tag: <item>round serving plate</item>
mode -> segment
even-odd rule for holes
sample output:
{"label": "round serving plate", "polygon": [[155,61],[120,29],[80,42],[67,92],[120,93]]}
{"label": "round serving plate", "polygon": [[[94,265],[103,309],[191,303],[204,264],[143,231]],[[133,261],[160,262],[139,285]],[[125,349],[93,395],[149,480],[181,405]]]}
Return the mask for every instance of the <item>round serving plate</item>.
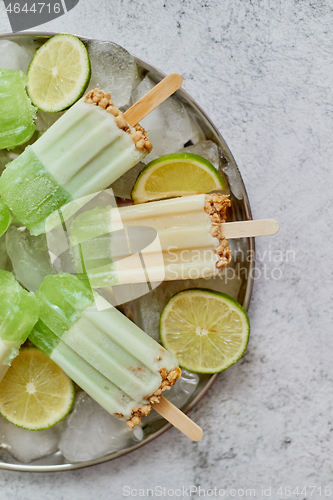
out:
{"label": "round serving plate", "polygon": [[[232,169],[234,177],[241,195],[234,196],[231,189],[233,220],[248,220],[252,218],[250,205],[244,184],[236,163],[223,137],[209,118],[188,93],[181,88],[175,95],[186,107],[192,118],[202,131],[206,139],[215,142],[221,149],[223,153],[222,161]],[[140,443],[125,449],[92,460],[75,463],[71,463],[64,458],[62,454],[58,452],[28,464],[23,464],[16,461],[6,452],[0,453],[0,469],[33,472],[44,472],[70,470],[89,466],[115,459],[139,448],[156,438],[169,429],[172,425],[160,420],[143,439]],[[240,264],[243,271],[240,276],[242,280],[237,299],[246,310],[249,306],[253,284],[253,272],[255,264],[254,257],[254,239],[249,237],[246,241],[246,252],[240,252]],[[42,43],[51,37],[60,33],[52,32],[31,31],[23,33],[0,33],[0,39],[5,39],[17,42],[23,42],[34,41]],[[217,378],[218,374],[200,376],[200,382],[188,402],[182,409],[187,414],[204,396]],[[166,76],[162,72],[139,58],[135,57],[140,75],[144,75],[149,72],[150,77],[157,83]],[[91,39],[80,37],[84,42]],[[253,256],[248,260],[248,255]]]}

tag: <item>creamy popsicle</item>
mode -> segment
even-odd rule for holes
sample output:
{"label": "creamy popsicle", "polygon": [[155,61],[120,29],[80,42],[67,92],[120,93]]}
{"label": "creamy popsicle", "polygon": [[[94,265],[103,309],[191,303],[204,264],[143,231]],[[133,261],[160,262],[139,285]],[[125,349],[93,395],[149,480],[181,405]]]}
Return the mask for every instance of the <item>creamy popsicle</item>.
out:
{"label": "creamy popsicle", "polygon": [[46,277],[37,294],[40,306],[40,318],[29,338],[40,349],[54,361],[83,389],[110,413],[127,421],[128,426],[132,428],[140,423],[141,417],[149,414],[152,405],[158,402],[163,392],[171,387],[181,375],[177,360],[132,322],[103,299],[98,296],[99,306],[98,310],[91,290],[75,276],[63,273]]}
{"label": "creamy popsicle", "polygon": [[12,361],[17,355],[22,344],[27,340],[28,336],[38,319],[39,307],[38,302],[34,294],[30,293],[23,289],[10,272],[0,270],[0,382],[8,369]]}
{"label": "creamy popsicle", "polygon": [[134,127],[130,127],[123,114],[112,102],[110,93],[95,89],[75,104],[44,134],[31,146],[27,147],[23,154],[9,164],[0,179],[0,194],[14,215],[35,235],[45,232],[45,219],[66,203],[107,188],[115,180],[141,160],[151,151],[152,147],[145,130],[138,124]]}
{"label": "creamy popsicle", "polygon": [[[231,259],[231,252],[221,230],[221,224],[226,221],[226,210],[231,204],[228,196],[214,193],[208,195],[202,194],[118,208],[98,209],[81,214],[74,220],[71,230],[72,255],[78,272],[86,272],[93,288],[146,281],[148,275],[149,281],[189,279],[219,275]],[[142,252],[140,256],[131,249],[132,244],[138,247],[140,238],[144,240],[148,228],[155,229],[159,239],[159,244],[150,244]],[[127,232],[127,245],[121,244],[123,226]],[[131,234],[129,228],[136,229],[135,238]]]}

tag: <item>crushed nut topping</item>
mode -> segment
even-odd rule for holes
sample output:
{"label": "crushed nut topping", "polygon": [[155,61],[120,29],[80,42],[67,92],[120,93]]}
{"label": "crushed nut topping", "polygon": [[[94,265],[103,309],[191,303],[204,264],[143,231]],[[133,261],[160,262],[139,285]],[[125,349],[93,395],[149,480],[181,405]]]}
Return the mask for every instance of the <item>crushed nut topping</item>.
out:
{"label": "crushed nut topping", "polygon": [[150,153],[152,149],[152,144],[149,140],[148,135],[144,128],[139,124],[137,124],[131,128],[124,117],[124,114],[112,103],[110,92],[103,92],[100,88],[95,88],[87,93],[84,98],[84,102],[91,105],[100,107],[115,117],[115,122],[118,128],[130,134],[131,138],[134,143],[136,148],[144,153]]}
{"label": "crushed nut topping", "polygon": [[205,207],[204,206],[205,212],[209,215],[212,222],[212,226],[210,233],[212,236],[218,238],[220,244],[214,250],[218,257],[216,265],[220,272],[231,262],[231,250],[229,249],[227,240],[222,236],[221,224],[226,222],[226,209],[232,205],[228,196],[215,193],[206,196]]}
{"label": "crushed nut topping", "polygon": [[[159,370],[162,378],[162,382],[160,387],[150,397],[144,398],[149,400],[149,404],[145,404],[142,406],[133,408],[131,418],[126,421],[129,428],[132,429],[141,423],[141,417],[149,415],[153,404],[159,402],[163,392],[170,389],[181,376],[181,370],[178,366],[177,368],[173,369],[168,372],[164,367]],[[119,414],[114,414],[120,418]]]}

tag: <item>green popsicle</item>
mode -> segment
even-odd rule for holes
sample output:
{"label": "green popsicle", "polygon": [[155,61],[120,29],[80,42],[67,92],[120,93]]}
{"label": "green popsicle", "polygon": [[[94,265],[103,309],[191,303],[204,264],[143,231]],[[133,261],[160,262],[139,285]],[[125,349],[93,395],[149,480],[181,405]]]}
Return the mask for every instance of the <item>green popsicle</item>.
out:
{"label": "green popsicle", "polygon": [[63,273],[46,277],[37,294],[40,305],[40,318],[29,338],[39,348],[61,367],[75,382],[108,411],[126,420],[130,428],[140,423],[140,418],[149,413],[151,404],[158,401],[162,391],[174,384],[181,374],[177,361],[174,357],[115,308],[98,296],[98,301],[102,309],[97,309],[92,293],[77,277]]}

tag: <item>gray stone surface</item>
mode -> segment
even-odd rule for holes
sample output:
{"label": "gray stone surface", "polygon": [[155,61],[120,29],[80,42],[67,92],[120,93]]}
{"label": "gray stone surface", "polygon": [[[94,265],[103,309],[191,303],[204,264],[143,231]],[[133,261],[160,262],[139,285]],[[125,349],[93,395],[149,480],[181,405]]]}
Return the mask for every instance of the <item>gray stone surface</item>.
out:
{"label": "gray stone surface", "polygon": [[[252,334],[248,351],[243,360],[222,374],[210,392],[190,414],[205,429],[205,436],[199,444],[192,443],[173,429],[144,448],[117,460],[85,470],[43,475],[0,471],[0,498],[45,500],[56,499],[80,500],[122,498],[124,485],[136,488],[199,486],[203,488],[225,488],[230,497],[241,498],[242,492],[234,493],[230,488],[255,488],[257,498],[263,498],[262,489],[272,487],[270,498],[286,498],[276,493],[279,487],[327,486],[332,482],[332,432],[333,428],[332,363],[332,198],[333,181],[332,170],[332,9],[329,1],[197,0],[81,0],[78,6],[65,16],[37,29],[62,31],[114,41],[166,72],[177,71],[184,75],[184,86],[216,123],[234,155],[242,173],[256,218],[276,217],[282,226],[276,238],[257,240],[259,277],[256,281],[250,311]],[[1,1],[0,6],[0,31],[10,29]],[[268,249],[276,259],[280,250],[284,259],[279,263],[268,257]],[[312,498],[325,497],[323,488],[313,493]],[[310,488],[298,498],[311,498]]]}

